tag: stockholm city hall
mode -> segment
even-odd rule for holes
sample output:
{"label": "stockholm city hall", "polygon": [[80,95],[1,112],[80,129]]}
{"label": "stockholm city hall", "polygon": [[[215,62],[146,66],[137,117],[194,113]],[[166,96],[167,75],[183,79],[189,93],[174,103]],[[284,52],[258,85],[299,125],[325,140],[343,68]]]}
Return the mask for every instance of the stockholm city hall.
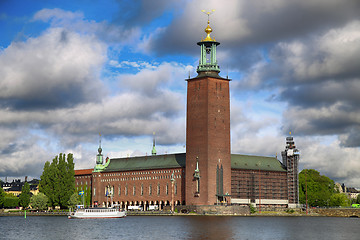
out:
{"label": "stockholm city hall", "polygon": [[148,156],[117,158],[107,159],[104,164],[101,143],[96,158],[96,165],[93,169],[75,170],[76,189],[90,189],[92,206],[107,206],[111,204],[117,204],[126,209],[136,206],[144,210],[169,208],[189,206],[250,205],[261,207],[295,207],[299,204],[298,183],[298,170],[299,152],[296,148],[292,136],[287,137],[285,148],[282,154],[282,163],[275,157],[271,157],[235,154],[230,153],[230,112],[229,79],[219,76],[220,70],[216,56],[216,50],[220,44],[211,35],[212,30],[208,19],[208,24],[205,29],[206,37],[196,44],[200,46],[200,59],[196,77],[187,79],[186,148],[186,153],[156,155],[155,138],[153,145],[152,155]]}

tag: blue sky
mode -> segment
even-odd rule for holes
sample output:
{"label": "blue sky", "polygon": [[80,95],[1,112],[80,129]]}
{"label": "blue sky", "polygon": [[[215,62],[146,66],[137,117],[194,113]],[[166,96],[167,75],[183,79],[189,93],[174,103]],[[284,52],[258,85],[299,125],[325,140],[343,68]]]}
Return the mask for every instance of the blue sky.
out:
{"label": "blue sky", "polygon": [[73,152],[77,169],[94,167],[100,131],[104,156],[120,157],[150,154],[152,146],[152,135],[155,131],[158,154],[185,152],[186,77],[195,77],[200,51],[196,43],[204,37],[207,18],[200,10],[216,10],[210,18],[214,38],[221,43],[217,54],[222,76],[231,78],[231,147],[233,153],[279,156],[285,147],[285,138],[291,130],[301,154],[300,168],[313,168],[337,181],[349,186],[360,187],[360,96],[360,33],[360,3],[355,0],[292,0],[264,1],[229,0],[224,2],[199,0],[109,1],[44,1],[38,0],[28,1],[0,0],[0,177],[40,177],[44,163],[61,152]]}

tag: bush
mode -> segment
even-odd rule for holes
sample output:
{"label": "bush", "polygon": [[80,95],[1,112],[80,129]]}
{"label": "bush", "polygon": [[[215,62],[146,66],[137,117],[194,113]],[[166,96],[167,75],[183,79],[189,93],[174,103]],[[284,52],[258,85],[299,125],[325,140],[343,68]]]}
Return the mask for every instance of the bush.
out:
{"label": "bush", "polygon": [[251,204],[249,205],[250,211],[251,214],[256,213],[256,208]]}
{"label": "bush", "polygon": [[4,200],[3,207],[6,208],[14,208],[19,207],[19,198],[17,197],[5,197]]}
{"label": "bush", "polygon": [[293,209],[288,209],[287,208],[286,213],[290,213],[291,214],[295,212],[295,210]]}
{"label": "bush", "polygon": [[46,210],[48,206],[48,197],[44,194],[40,192],[36,195],[32,196],[30,200],[31,207],[38,210]]}

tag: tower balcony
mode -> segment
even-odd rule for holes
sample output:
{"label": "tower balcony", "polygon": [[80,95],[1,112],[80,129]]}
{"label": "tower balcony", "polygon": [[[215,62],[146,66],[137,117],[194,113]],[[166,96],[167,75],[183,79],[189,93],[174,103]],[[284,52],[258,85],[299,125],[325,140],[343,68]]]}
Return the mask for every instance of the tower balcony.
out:
{"label": "tower balcony", "polygon": [[202,64],[204,65],[199,65],[197,68],[197,72],[213,71],[215,71],[219,73],[220,71],[220,67],[216,64]]}

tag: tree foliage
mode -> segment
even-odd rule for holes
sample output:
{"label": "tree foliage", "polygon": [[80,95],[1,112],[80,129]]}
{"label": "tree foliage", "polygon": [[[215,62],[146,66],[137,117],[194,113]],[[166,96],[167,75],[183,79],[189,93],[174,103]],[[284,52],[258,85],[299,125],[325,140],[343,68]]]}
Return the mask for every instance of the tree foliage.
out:
{"label": "tree foliage", "polygon": [[5,196],[3,206],[5,208],[14,208],[19,207],[19,198],[15,196]]}
{"label": "tree foliage", "polygon": [[0,187],[0,207],[3,207],[5,195],[6,195],[3,189]]}
{"label": "tree foliage", "polygon": [[36,195],[33,195],[30,200],[30,204],[33,209],[42,210],[46,210],[48,206],[49,199],[48,198],[45,194],[40,192]]}
{"label": "tree foliage", "polygon": [[29,186],[28,182],[25,182],[22,188],[22,191],[19,197],[19,202],[20,206],[24,207],[22,208],[27,208],[29,205],[31,196],[30,189],[30,184]]}
{"label": "tree foliage", "polygon": [[78,195],[77,193],[73,193],[70,198],[68,202],[68,206],[73,209],[75,209],[76,205],[82,204],[81,203],[81,202],[79,198],[78,199]]}
{"label": "tree foliage", "polygon": [[309,206],[329,206],[330,197],[336,192],[334,188],[335,185],[333,180],[321,174],[317,171],[313,169],[303,169],[299,174],[299,195],[300,203],[305,204],[306,202],[306,188],[307,190],[307,200]]}
{"label": "tree foliage", "polygon": [[69,199],[75,190],[75,176],[73,156],[72,154],[67,154],[67,160],[65,154],[60,153],[59,156],[56,156],[51,163],[47,161],[44,166],[44,169],[41,178],[39,187],[39,191],[44,193],[49,199],[49,205],[53,207],[58,206],[62,208],[67,208]]}
{"label": "tree foliage", "polygon": [[358,194],[355,202],[356,204],[360,204],[360,194]]}
{"label": "tree foliage", "polygon": [[351,201],[350,200],[347,196],[346,194],[342,193],[334,193],[330,198],[330,206],[333,207],[349,207],[351,205]]}

